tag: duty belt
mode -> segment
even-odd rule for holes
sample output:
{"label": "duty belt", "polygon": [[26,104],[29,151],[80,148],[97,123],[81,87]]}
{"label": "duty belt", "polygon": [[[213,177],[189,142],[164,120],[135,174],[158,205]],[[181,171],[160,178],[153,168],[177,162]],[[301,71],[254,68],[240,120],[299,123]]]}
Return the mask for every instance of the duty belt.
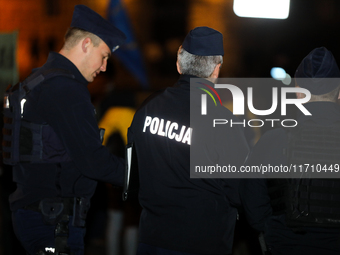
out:
{"label": "duty belt", "polygon": [[56,197],[58,198],[46,198],[31,204],[24,207],[24,209],[36,211],[37,212],[41,212],[49,210],[50,212],[54,212],[56,213],[59,211],[63,213],[63,214],[72,215],[75,202],[78,198],[75,199],[74,197],[62,198]]}

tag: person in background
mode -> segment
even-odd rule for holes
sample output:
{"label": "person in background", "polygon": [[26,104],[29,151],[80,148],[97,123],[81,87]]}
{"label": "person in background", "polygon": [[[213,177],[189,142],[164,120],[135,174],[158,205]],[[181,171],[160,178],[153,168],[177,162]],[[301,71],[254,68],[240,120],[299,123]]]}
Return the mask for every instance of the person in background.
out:
{"label": "person in background", "polygon": [[[340,96],[340,72],[335,59],[331,52],[324,47],[313,49],[302,61],[295,72],[296,86],[307,89],[311,94],[311,99],[303,105],[311,115],[305,115],[301,112],[298,113],[297,118],[298,125],[293,128],[279,128],[266,132],[256,144],[247,160],[245,165],[254,166],[266,165],[277,166],[296,166],[301,172],[298,176],[273,179],[254,178],[242,180],[240,191],[244,211],[251,226],[263,235],[266,246],[262,247],[268,254],[303,255],[340,254],[340,197],[339,193],[340,181],[336,174],[327,178],[318,178],[320,173],[316,173],[312,179],[309,171],[318,165],[336,168],[339,164],[340,150],[340,106],[336,103]],[[297,93],[297,98],[305,98],[304,93]],[[308,163],[310,168],[300,169]]]}
{"label": "person in background", "polygon": [[[130,255],[135,255],[137,250],[138,242],[138,230],[139,218],[141,209],[136,196],[124,202],[122,199],[122,189],[110,185],[106,185],[106,191],[109,198],[108,201],[107,215],[106,238],[106,255],[113,255],[119,254]],[[105,129],[105,132],[103,144],[108,148],[111,153],[120,157],[125,158],[125,147],[127,143],[127,130],[131,123],[136,110],[135,107],[134,97],[131,93],[123,92],[115,92],[115,97],[110,96],[111,101],[111,105],[105,112],[99,123],[99,127]]]}

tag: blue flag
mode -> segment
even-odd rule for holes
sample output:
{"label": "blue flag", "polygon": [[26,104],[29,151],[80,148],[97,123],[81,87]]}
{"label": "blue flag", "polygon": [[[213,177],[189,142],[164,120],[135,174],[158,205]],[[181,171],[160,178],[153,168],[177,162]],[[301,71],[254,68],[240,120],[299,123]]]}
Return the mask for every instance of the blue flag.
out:
{"label": "blue flag", "polygon": [[129,19],[123,5],[122,6],[121,0],[111,0],[109,5],[108,16],[108,21],[110,22],[118,28],[125,34],[127,38],[126,43],[119,48],[120,49],[114,52],[114,53],[126,67],[137,79],[141,85],[144,89],[148,88],[148,81],[144,65],[141,54],[136,43],[130,23]]}

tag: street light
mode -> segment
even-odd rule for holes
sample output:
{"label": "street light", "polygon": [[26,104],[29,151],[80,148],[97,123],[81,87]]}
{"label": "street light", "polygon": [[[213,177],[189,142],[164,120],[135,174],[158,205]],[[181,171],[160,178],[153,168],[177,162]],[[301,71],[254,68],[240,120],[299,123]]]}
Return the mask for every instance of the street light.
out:
{"label": "street light", "polygon": [[275,19],[287,19],[289,14],[290,0],[234,0],[233,9],[235,14],[240,17],[264,18]]}

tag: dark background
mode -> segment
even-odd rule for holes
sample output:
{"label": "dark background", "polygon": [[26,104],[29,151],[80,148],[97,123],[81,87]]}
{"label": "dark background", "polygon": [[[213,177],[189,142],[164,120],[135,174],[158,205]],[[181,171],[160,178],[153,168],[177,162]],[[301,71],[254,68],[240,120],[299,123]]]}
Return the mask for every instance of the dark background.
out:
{"label": "dark background", "polygon": [[[115,55],[111,58],[106,75],[102,74],[89,87],[96,108],[111,94],[127,90],[134,95],[134,104],[138,106],[149,94],[158,89],[173,85],[178,77],[175,63],[177,50],[188,31],[196,26],[209,26],[221,31],[224,36],[225,54],[220,77],[270,77],[271,67],[282,67],[293,77],[296,69],[303,58],[314,48],[324,46],[332,51],[336,59],[340,61],[339,27],[340,23],[340,0],[291,0],[289,17],[284,20],[244,18],[237,17],[232,10],[233,0],[125,0],[123,3],[128,13],[138,46],[142,54],[147,76],[149,80],[148,88],[143,89]],[[64,34],[70,23],[75,4],[86,4],[105,17],[109,0],[0,0],[0,32],[19,31],[17,50],[17,58],[20,80],[24,79],[30,72],[32,68],[42,65],[45,61],[50,50],[59,51],[62,45]],[[0,224],[0,255],[15,254],[24,254],[13,236],[7,198],[14,188],[10,169],[2,166],[0,174],[0,193],[1,197]],[[249,227],[241,213],[237,226],[235,240],[235,254],[260,254],[256,235]],[[90,227],[88,233],[87,254],[103,254],[104,240],[105,218],[98,219],[91,217],[89,223]],[[264,106],[270,106],[271,98],[267,88],[257,87],[255,100]],[[102,240],[99,244],[92,244],[90,238]],[[120,97],[123,102],[131,99]],[[5,63],[2,58],[0,63]]]}

